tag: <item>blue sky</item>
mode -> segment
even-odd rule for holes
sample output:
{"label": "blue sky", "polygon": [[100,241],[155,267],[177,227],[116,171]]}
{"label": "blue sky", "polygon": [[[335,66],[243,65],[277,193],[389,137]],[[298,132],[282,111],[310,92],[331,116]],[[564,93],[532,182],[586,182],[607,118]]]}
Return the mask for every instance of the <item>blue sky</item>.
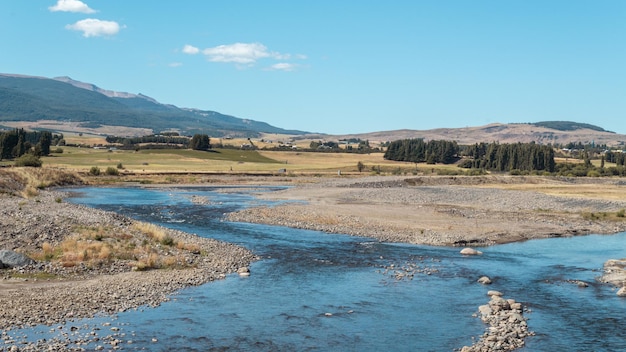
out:
{"label": "blue sky", "polygon": [[273,0],[175,1],[133,0],[1,0],[0,5],[0,72],[52,77],[66,76],[113,90],[145,94],[167,104],[210,110],[269,123],[278,127],[335,134],[360,133],[386,130],[476,126],[497,122],[533,122],[551,120],[567,120],[594,124],[619,133],[626,133],[626,0],[506,1],[436,1],[326,0],[304,1]]}

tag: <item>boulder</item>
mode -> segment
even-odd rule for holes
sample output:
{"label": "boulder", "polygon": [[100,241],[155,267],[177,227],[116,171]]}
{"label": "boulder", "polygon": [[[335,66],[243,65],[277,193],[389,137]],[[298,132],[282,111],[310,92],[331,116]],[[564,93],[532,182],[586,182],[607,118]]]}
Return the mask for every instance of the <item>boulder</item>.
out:
{"label": "boulder", "polygon": [[465,248],[460,251],[460,254],[465,255],[480,255],[484,254],[480,251],[467,247],[469,248]]}
{"label": "boulder", "polygon": [[626,287],[624,287],[620,288],[617,292],[617,296],[622,297],[626,297]]}
{"label": "boulder", "polygon": [[486,276],[481,276],[483,277],[479,278],[477,282],[484,285],[488,285],[492,283],[491,279],[490,278]]}
{"label": "boulder", "polygon": [[28,257],[22,254],[9,250],[0,250],[0,268],[6,267],[11,268],[20,267],[36,263],[35,261]]}
{"label": "boulder", "polygon": [[242,267],[238,269],[237,272],[240,276],[248,276],[250,275],[250,271],[248,267]]}

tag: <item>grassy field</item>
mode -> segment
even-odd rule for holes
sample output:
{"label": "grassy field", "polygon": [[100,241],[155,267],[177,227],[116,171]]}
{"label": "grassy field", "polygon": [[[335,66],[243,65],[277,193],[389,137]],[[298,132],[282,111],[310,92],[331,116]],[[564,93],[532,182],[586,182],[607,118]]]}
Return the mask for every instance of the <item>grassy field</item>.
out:
{"label": "grassy field", "polygon": [[103,171],[109,167],[117,168],[121,164],[120,172],[139,174],[164,173],[263,173],[272,174],[276,173],[337,174],[339,170],[343,173],[358,173],[357,163],[361,162],[364,166],[362,173],[375,172],[379,170],[384,173],[398,172],[413,173],[417,165],[384,160],[382,153],[366,154],[331,153],[317,153],[293,151],[264,151],[229,149],[216,149],[208,152],[182,149],[152,150],[114,150],[72,147],[63,147],[63,153],[55,153],[43,158],[44,166],[82,172],[87,172],[94,166]]}

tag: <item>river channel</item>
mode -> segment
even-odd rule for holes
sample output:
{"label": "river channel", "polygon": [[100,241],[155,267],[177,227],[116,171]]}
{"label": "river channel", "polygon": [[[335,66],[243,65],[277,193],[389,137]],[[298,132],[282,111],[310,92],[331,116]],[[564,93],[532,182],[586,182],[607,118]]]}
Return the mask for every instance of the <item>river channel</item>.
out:
{"label": "river channel", "polygon": [[[253,197],[257,192],[273,192],[273,187],[224,187],[156,188],[75,188],[69,201],[120,213],[135,218],[188,232],[245,246],[262,258],[251,266],[251,277],[230,275],[226,279],[183,290],[159,307],[121,313],[116,316],[81,320],[80,324],[99,326],[105,321],[120,330],[133,343],[121,346],[123,350],[183,351],[451,351],[472,343],[472,338],[481,335],[487,327],[474,315],[479,305],[488,303],[487,290],[498,290],[528,307],[529,328],[537,334],[528,338],[522,351],[617,351],[626,349],[626,300],[616,296],[614,287],[595,282],[606,259],[626,257],[626,234],[547,239],[482,248],[483,256],[463,257],[457,248],[382,243],[372,239],[271,226],[223,221],[223,214],[246,207],[271,204]],[[484,274],[494,281],[489,287],[475,281]],[[569,280],[584,280],[590,286],[582,289]],[[203,205],[193,199],[205,199]]]}

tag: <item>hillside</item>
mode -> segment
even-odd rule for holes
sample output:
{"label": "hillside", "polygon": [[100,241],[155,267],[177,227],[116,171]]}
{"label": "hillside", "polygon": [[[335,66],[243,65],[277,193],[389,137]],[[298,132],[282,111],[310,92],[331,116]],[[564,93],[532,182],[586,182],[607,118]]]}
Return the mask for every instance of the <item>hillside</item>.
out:
{"label": "hillside", "polygon": [[[551,121],[532,124],[508,124],[496,123],[483,126],[458,128],[443,128],[427,130],[402,130],[386,131],[362,134],[333,136],[338,139],[359,138],[363,140],[378,141],[382,142],[402,139],[421,138],[428,140],[453,140],[465,145],[483,142],[497,142],[501,143],[534,142],[542,144],[554,143],[565,144],[572,142],[603,144],[610,146],[624,146],[626,142],[626,135],[618,134],[607,131],[600,127],[591,125],[560,121]],[[308,138],[316,139],[310,134]]]}
{"label": "hillside", "polygon": [[105,126],[120,126],[136,129],[137,134],[144,134],[147,128],[152,133],[169,130],[179,131],[185,134],[204,133],[217,137],[226,136],[257,137],[262,133],[302,134],[302,131],[286,130],[262,122],[226,115],[213,111],[180,108],[173,105],[162,104],[145,95],[111,91],[100,88],[92,84],[76,81],[68,77],[50,78],[6,74],[0,74],[0,125],[15,125],[7,122],[24,122],[51,121],[70,124],[80,127],[88,127],[95,132],[111,130]]}

